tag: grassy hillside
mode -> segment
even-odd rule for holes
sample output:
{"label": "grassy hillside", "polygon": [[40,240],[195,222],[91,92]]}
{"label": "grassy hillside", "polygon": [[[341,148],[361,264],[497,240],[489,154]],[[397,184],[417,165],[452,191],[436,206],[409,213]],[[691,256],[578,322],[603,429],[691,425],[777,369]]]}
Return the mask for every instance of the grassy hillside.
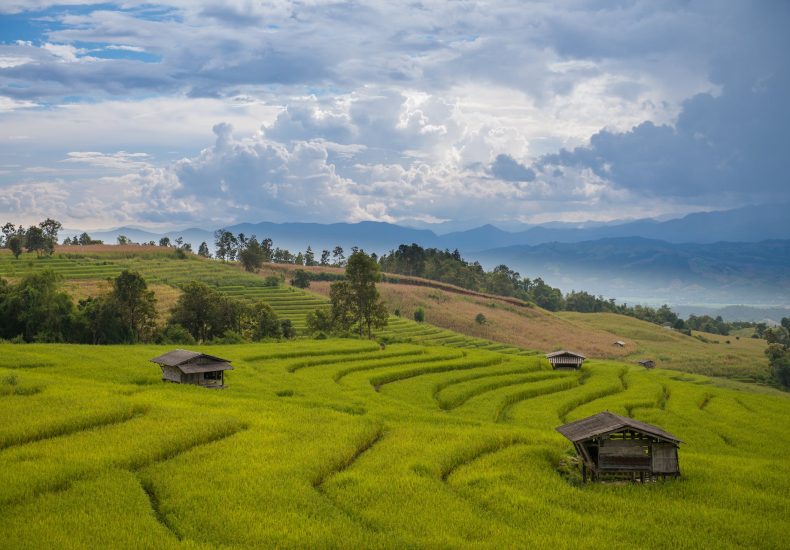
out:
{"label": "grassy hillside", "polygon": [[[502,299],[461,294],[436,288],[399,284],[384,283],[377,286],[392,312],[397,308],[405,318],[411,319],[416,309],[421,306],[426,312],[426,322],[446,329],[481,338],[498,341],[526,348],[547,351],[552,351],[563,348],[572,349],[592,357],[613,358],[624,356],[636,350],[636,344],[630,341],[622,348],[614,347],[613,342],[619,339],[613,333],[593,328],[581,328],[541,308],[520,306]],[[328,296],[329,282],[313,282],[310,289]],[[483,324],[476,322],[476,316],[480,313],[484,314],[486,320]]]}
{"label": "grassy hillside", "polygon": [[[328,340],[212,347],[209,352],[231,359],[235,365],[222,392],[161,382],[159,368],[146,360],[167,350],[153,346],[0,345],[0,509],[3,517],[2,546],[13,548],[69,547],[114,548],[326,547],[548,547],[557,548],[710,547],[781,548],[789,538],[790,436],[784,428],[790,420],[790,401],[777,391],[738,391],[714,386],[704,377],[605,361],[589,361],[581,373],[551,372],[544,359],[440,346],[389,345],[383,350],[373,342]],[[557,425],[606,409],[658,424],[682,439],[680,480],[645,484],[580,484],[576,470],[569,466],[571,445],[554,430]]]}
{"label": "grassy hillside", "polygon": [[680,370],[713,376],[721,376],[739,378],[747,380],[759,380],[767,375],[769,368],[767,359],[763,352],[766,346],[765,341],[744,337],[714,335],[705,333],[693,333],[695,336],[686,336],[676,331],[664,329],[653,324],[616,314],[587,314],[568,312],[562,312],[557,315],[583,329],[604,330],[635,343],[636,347],[626,358],[634,361],[647,358],[654,359],[658,367]]}
{"label": "grassy hillside", "polygon": [[[659,367],[715,376],[723,376],[758,381],[766,378],[769,368],[764,353],[765,341],[746,338],[721,338],[707,334],[697,339],[642,321],[616,314],[553,313],[509,300],[455,289],[449,285],[424,286],[428,281],[417,280],[415,285],[382,283],[379,288],[391,311],[400,310],[402,318],[391,317],[389,327],[377,334],[392,341],[439,344],[460,348],[485,349],[521,355],[567,348],[598,358],[622,358],[633,362],[646,358],[654,359]],[[281,316],[292,320],[298,330],[305,330],[305,314],[326,303],[329,282],[313,282],[307,292],[290,286],[285,281],[292,277],[293,266],[270,264],[258,274],[245,273],[239,266],[191,256],[176,260],[171,248],[99,246],[87,248],[61,247],[53,258],[40,258],[25,254],[17,261],[6,251],[0,251],[0,277],[16,279],[35,270],[52,269],[63,276],[66,289],[77,299],[102,291],[108,280],[124,269],[134,269],[143,274],[158,297],[158,308],[163,319],[179,295],[178,285],[189,280],[199,280],[240,299],[265,301]],[[426,324],[410,321],[417,306],[426,310]],[[267,286],[266,278],[274,275],[280,278],[278,286]],[[340,269],[320,267],[311,270],[339,273]],[[485,316],[486,322],[481,324],[474,321],[479,312]],[[624,349],[613,346],[615,340],[625,341]]]}

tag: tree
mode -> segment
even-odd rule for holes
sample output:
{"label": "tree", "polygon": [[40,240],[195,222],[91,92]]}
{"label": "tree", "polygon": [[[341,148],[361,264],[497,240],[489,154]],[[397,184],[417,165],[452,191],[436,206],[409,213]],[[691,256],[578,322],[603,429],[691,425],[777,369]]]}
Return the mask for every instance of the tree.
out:
{"label": "tree", "polygon": [[238,252],[238,239],[230,232],[224,229],[220,229],[214,232],[216,257],[221,260],[226,261],[231,261],[235,260]]}
{"label": "tree", "polygon": [[217,292],[204,283],[192,281],[182,287],[182,292],[172,310],[169,324],[178,324],[185,328],[197,342],[202,342],[212,337],[217,324],[215,318],[215,304],[219,296]]}
{"label": "tree", "polygon": [[103,296],[94,296],[79,301],[78,308],[78,325],[83,334],[79,338],[82,342],[96,345],[121,343],[130,340],[128,332],[120,317],[116,301],[108,294]]}
{"label": "tree", "polygon": [[331,333],[333,330],[333,317],[331,308],[319,308],[307,314],[306,319],[306,323],[309,331],[313,333]]}
{"label": "tree", "polygon": [[344,255],[344,249],[340,246],[336,246],[332,251],[333,261],[333,265],[340,266],[344,265],[345,256]]}
{"label": "tree", "polygon": [[59,285],[61,278],[50,269],[24,276],[18,285],[4,285],[0,290],[2,297],[0,301],[0,336],[7,338],[22,337],[25,341],[60,342],[66,341],[70,337],[74,318],[74,306],[69,296],[60,290]]}
{"label": "tree", "polygon": [[40,227],[34,226],[30,226],[25,235],[26,248],[28,252],[35,252],[38,257],[40,257],[46,253],[46,240],[44,232]]}
{"label": "tree", "polygon": [[42,229],[44,237],[44,253],[51,256],[58,241],[58,233],[62,227],[61,223],[51,218],[46,219],[38,225]]}
{"label": "tree", "polygon": [[260,269],[266,257],[264,252],[255,236],[244,242],[245,246],[240,251],[238,255],[240,260],[246,271],[251,272],[255,272]]}
{"label": "tree", "polygon": [[127,245],[131,244],[131,241],[127,236],[123,235],[118,235],[116,240],[118,245]]}
{"label": "tree", "polygon": [[309,273],[302,269],[297,269],[293,277],[290,282],[292,286],[304,289],[310,287],[310,278]]}
{"label": "tree", "polygon": [[74,244],[78,244],[84,246],[95,244],[102,244],[102,240],[96,240],[92,239],[90,235],[86,232],[84,232],[78,237],[80,238],[75,237],[71,240]]}
{"label": "tree", "polygon": [[346,269],[345,280],[349,285],[350,298],[353,304],[352,309],[358,327],[360,338],[366,331],[369,338],[372,338],[372,329],[386,326],[386,309],[382,312],[381,299],[376,284],[381,278],[379,264],[363,251],[358,250],[349,257]]}
{"label": "tree", "polygon": [[18,230],[14,224],[8,221],[0,230],[3,234],[7,243],[10,237],[18,234]]}
{"label": "tree", "polygon": [[198,252],[198,256],[206,258],[210,258],[211,257],[211,253],[210,253],[206,242],[205,241],[200,244]]}
{"label": "tree", "polygon": [[414,320],[417,322],[424,322],[425,318],[425,312],[423,308],[422,307],[418,307],[414,312]]}
{"label": "tree", "polygon": [[315,255],[311,247],[308,245],[307,249],[304,255],[305,265],[309,267],[317,265],[317,263],[315,259]]}
{"label": "tree", "polygon": [[784,328],[789,332],[790,332],[790,317],[783,317],[780,322],[780,325]]}
{"label": "tree", "polygon": [[282,325],[273,309],[267,303],[259,302],[254,305],[251,312],[252,324],[252,339],[256,341],[266,338],[278,338],[282,336]]}
{"label": "tree", "polygon": [[152,334],[157,314],[155,307],[156,299],[153,292],[148,290],[146,282],[140,274],[125,269],[114,281],[111,296],[117,305],[120,318],[129,334],[129,339],[133,343],[145,340]]}
{"label": "tree", "polygon": [[15,258],[17,260],[23,251],[23,246],[24,241],[22,237],[18,235],[13,235],[6,239],[6,246],[10,249]]}
{"label": "tree", "polygon": [[171,242],[169,237],[165,236],[161,238],[160,239],[158,245],[158,246],[163,247],[169,247],[171,246]]}
{"label": "tree", "polygon": [[478,313],[475,318],[475,322],[480,325],[486,324],[487,320],[484,314],[482,313]]}
{"label": "tree", "polygon": [[323,266],[329,266],[330,251],[326,249],[324,249],[321,254],[320,261],[320,265]]}

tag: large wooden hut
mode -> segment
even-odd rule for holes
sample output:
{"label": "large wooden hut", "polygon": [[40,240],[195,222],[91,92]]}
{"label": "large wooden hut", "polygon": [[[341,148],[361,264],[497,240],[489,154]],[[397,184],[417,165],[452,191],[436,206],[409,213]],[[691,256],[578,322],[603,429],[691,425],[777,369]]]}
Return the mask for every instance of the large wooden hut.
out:
{"label": "large wooden hut", "polygon": [[588,472],[593,480],[610,477],[623,477],[644,480],[659,476],[665,478],[669,476],[676,477],[680,475],[678,456],[678,447],[682,440],[658,427],[607,411],[555,428],[573,443],[582,462],[583,480],[587,480]]}
{"label": "large wooden hut", "polygon": [[554,369],[579,369],[582,365],[586,357],[578,353],[565,350],[562,350],[546,354],[546,357]]}
{"label": "large wooden hut", "polygon": [[162,381],[197,385],[209,388],[224,388],[224,371],[233,370],[229,360],[206,354],[187,350],[177,349],[154,358],[149,361],[157,364],[162,368]]}

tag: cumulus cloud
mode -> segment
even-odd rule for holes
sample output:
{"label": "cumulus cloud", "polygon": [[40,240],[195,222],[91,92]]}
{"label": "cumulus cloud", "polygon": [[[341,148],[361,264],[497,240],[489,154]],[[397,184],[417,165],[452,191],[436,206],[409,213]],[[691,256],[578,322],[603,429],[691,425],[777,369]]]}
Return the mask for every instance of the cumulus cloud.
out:
{"label": "cumulus cloud", "polygon": [[[393,2],[167,0],[157,5],[137,1],[65,8],[44,0],[4,3],[0,11],[44,10],[37,37],[0,45],[0,163],[27,163],[17,170],[0,170],[0,186],[19,195],[29,182],[61,190],[62,207],[77,216],[81,205],[119,215],[119,221],[221,223],[250,220],[437,220],[483,218],[490,220],[609,219],[628,213],[685,213],[691,206],[730,206],[788,196],[782,178],[789,168],[783,148],[788,119],[787,93],[788,7],[705,0],[684,5],[632,2],[601,6],[503,0],[487,4],[432,2],[415,5]],[[56,170],[60,179],[44,182],[30,178]],[[110,51],[122,60],[92,57]]]}
{"label": "cumulus cloud", "polygon": [[505,154],[499,154],[491,165],[490,170],[494,176],[503,180],[517,182],[521,181],[526,182],[533,181],[536,176],[535,171],[518,162],[509,155]]}

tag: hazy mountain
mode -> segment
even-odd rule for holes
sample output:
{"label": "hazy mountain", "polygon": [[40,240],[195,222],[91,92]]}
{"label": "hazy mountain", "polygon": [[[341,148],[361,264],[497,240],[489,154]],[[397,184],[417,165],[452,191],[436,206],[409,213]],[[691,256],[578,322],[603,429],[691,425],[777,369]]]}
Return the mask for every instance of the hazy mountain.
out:
{"label": "hazy mountain", "polygon": [[766,322],[772,325],[779,324],[782,318],[786,317],[790,317],[790,307],[757,307],[737,305],[722,307],[709,307],[703,306],[689,305],[687,306],[676,306],[672,309],[682,317],[686,318],[690,315],[709,315],[713,317],[720,316],[726,321],[743,321]]}
{"label": "hazy mountain", "polygon": [[632,237],[569,243],[546,243],[533,246],[521,245],[478,252],[475,257],[488,268],[503,263],[529,277],[539,276],[548,282],[565,290],[578,289],[627,301],[711,304],[745,303],[752,305],[760,304],[773,306],[790,305],[790,240],[763,241],[758,243],[740,243],[682,244]]}
{"label": "hazy mountain", "polygon": [[444,246],[468,252],[482,249],[480,243],[488,242],[485,248],[503,247],[524,244],[531,245],[552,242],[577,242],[608,238],[640,237],[676,243],[710,243],[723,241],[742,242],[755,242],[770,239],[790,239],[790,204],[749,206],[733,210],[691,214],[684,217],[661,222],[647,219],[611,225],[575,227],[568,227],[546,224],[515,233],[502,231],[494,232],[489,225],[470,230],[443,235],[440,240]]}

